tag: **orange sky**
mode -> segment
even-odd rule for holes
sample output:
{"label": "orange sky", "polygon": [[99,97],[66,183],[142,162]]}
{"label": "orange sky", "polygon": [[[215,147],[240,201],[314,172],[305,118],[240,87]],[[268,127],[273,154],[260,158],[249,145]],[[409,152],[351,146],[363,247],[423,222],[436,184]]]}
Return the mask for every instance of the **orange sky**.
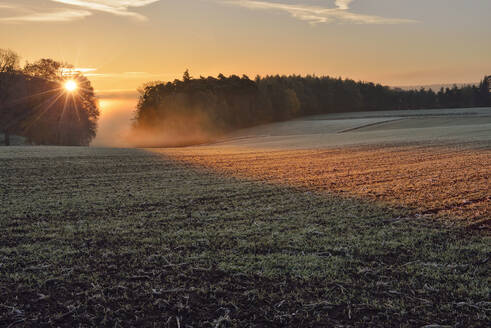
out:
{"label": "orange sky", "polygon": [[341,76],[393,85],[424,85],[442,83],[474,83],[491,72],[491,23],[489,19],[491,1],[485,0],[296,0],[132,0],[0,0],[0,47],[16,50],[26,60],[48,57],[69,62],[79,67],[93,69],[86,72],[97,90],[115,93],[138,88],[144,82],[155,80],[173,80],[189,67],[192,76],[226,74],[247,74],[253,77],[257,74],[309,74]]}

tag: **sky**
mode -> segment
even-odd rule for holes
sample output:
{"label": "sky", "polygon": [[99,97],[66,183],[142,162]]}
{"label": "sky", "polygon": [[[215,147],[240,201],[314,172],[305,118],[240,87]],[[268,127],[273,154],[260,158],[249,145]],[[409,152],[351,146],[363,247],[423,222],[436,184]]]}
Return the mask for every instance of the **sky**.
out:
{"label": "sky", "polygon": [[101,113],[97,137],[93,144],[97,146],[114,145],[114,140],[121,140],[128,132],[137,102],[137,89],[148,81],[171,81],[181,76],[187,68],[193,77],[223,74],[246,74],[252,78],[258,75],[277,74],[326,75],[380,83],[392,86],[411,86],[476,83],[485,75],[491,74],[491,0],[0,0],[0,48],[9,48],[21,55],[23,62],[49,58],[69,63],[82,71],[91,81],[100,100]]}
{"label": "sky", "polygon": [[167,81],[182,76],[184,69],[189,69],[192,76],[226,74],[246,74],[250,76],[272,74],[309,74],[338,76],[399,86],[447,83],[472,83],[491,73],[491,1],[487,0],[199,0],[0,0],[0,48],[10,48],[29,61],[46,57],[62,60],[84,69],[98,91],[108,93],[137,89],[145,82],[159,80]]}

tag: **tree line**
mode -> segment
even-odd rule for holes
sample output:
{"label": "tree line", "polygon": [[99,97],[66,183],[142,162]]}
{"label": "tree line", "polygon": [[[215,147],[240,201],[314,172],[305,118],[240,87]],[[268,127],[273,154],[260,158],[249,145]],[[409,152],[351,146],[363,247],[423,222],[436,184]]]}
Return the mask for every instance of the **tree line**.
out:
{"label": "tree line", "polygon": [[339,112],[442,108],[491,107],[491,99],[489,91],[489,79],[485,77],[479,85],[472,85],[442,89],[436,93],[432,89],[404,90],[366,82],[359,82],[349,79],[333,78],[326,76],[274,76],[256,77],[253,81],[245,75],[241,77],[235,75],[227,76],[192,78],[186,70],[182,79],[167,83],[159,82],[148,83],[140,91],[140,96],[135,116],[134,129],[160,129],[169,128],[190,129],[190,125],[185,122],[191,117],[201,117],[199,128],[211,131],[227,132],[234,129],[248,127],[264,123],[286,120],[301,116]]}
{"label": "tree line", "polygon": [[[72,66],[49,59],[41,59],[32,63],[27,63],[24,67],[20,67],[20,57],[13,51],[0,49],[0,131],[4,136],[4,145],[10,145],[10,135],[17,135],[25,137],[29,143],[44,145],[88,145],[96,134],[99,111],[93,88],[89,80],[81,74],[73,70]],[[67,91],[64,87],[65,82],[72,79],[77,85],[77,90],[72,92]]]}

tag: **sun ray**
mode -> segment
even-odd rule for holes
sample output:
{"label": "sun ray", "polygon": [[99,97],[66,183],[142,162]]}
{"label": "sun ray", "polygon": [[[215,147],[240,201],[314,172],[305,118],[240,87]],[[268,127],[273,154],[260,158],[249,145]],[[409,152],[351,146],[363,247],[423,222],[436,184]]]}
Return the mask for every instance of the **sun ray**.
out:
{"label": "sun ray", "polygon": [[68,101],[68,97],[66,94],[65,97],[63,107],[62,113],[61,113],[60,117],[59,126],[63,120],[66,110]]}
{"label": "sun ray", "polygon": [[26,131],[28,131],[33,125],[35,123],[56,103],[63,95],[62,93],[59,94],[52,97],[52,98],[45,101],[41,104],[40,105],[35,107],[36,108],[40,107],[47,103],[52,99],[52,100],[46,107],[31,123],[26,126]]}
{"label": "sun ray", "polygon": [[[22,102],[22,101],[36,96],[43,95],[56,92],[57,91],[61,90],[61,88],[56,88],[58,89],[52,89],[45,92],[41,92],[30,96],[19,98],[14,102],[12,102],[8,105],[4,107],[6,108],[10,108]],[[26,118],[31,114],[27,112],[22,115],[18,116],[17,118],[10,121],[6,126],[7,127],[13,126],[14,125]],[[57,94],[55,94],[49,99],[37,105],[32,108],[34,110],[43,106],[43,104],[57,96]]]}
{"label": "sun ray", "polygon": [[54,88],[56,89],[52,89],[45,91],[41,92],[32,94],[29,95],[24,97],[20,97],[12,101],[8,104],[4,107],[6,108],[9,108],[13,106],[17,105],[28,99],[43,95],[44,95],[57,92],[62,90],[62,88]]}
{"label": "sun ray", "polygon": [[74,94],[70,94],[71,99],[74,105],[75,112],[77,116],[77,118],[79,122],[81,121],[79,111],[79,109],[77,105],[76,107],[75,96]]}

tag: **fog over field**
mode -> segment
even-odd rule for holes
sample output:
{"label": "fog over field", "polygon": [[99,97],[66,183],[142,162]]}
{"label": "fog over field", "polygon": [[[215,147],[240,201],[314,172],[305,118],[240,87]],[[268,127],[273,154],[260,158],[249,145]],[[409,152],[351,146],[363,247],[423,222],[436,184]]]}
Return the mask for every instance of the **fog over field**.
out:
{"label": "fog over field", "polygon": [[[467,109],[449,109],[394,111],[383,111],[340,113],[304,117],[289,121],[263,125],[247,129],[243,129],[220,137],[210,136],[214,140],[206,145],[207,148],[216,145],[223,147],[252,147],[258,149],[302,149],[352,145],[396,143],[407,142],[476,142],[488,144],[491,142],[491,108],[469,108]],[[130,136],[131,127],[136,101],[130,98],[102,98],[101,103],[101,114],[97,136],[91,145],[97,147],[130,147],[134,145]],[[155,139],[166,137],[162,135],[155,135]]]}
{"label": "fog over field", "polygon": [[115,93],[117,94],[107,93],[103,94],[98,101],[101,108],[101,115],[99,119],[97,135],[91,145],[97,147],[126,147],[130,146],[127,139],[130,131],[133,117],[137,102],[136,96],[134,92],[128,92],[128,97],[122,97],[121,92]]}

